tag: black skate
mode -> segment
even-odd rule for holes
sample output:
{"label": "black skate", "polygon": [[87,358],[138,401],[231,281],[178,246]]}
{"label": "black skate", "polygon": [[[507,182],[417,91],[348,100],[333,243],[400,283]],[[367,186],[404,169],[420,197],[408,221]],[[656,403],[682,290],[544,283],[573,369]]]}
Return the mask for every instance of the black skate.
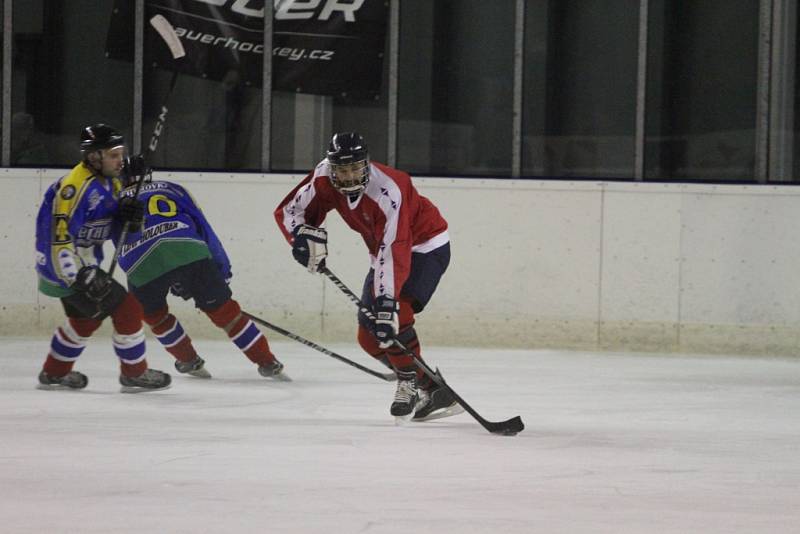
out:
{"label": "black skate", "polygon": [[398,376],[397,387],[394,399],[390,409],[390,413],[397,418],[399,422],[407,420],[413,414],[415,405],[418,397],[415,372],[403,372],[397,371]]}
{"label": "black skate", "polygon": [[71,371],[61,377],[49,376],[45,371],[41,371],[38,377],[39,384],[38,389],[48,390],[63,389],[71,389],[75,390],[85,388],[88,383],[88,377],[82,373],[75,371]]}
{"label": "black skate", "polygon": [[283,372],[284,366],[281,362],[276,359],[274,359],[271,363],[259,366],[258,371],[261,376],[281,381],[290,382],[292,381],[290,377]]}
{"label": "black skate", "polygon": [[208,371],[204,368],[205,361],[197,355],[194,359],[188,362],[175,361],[175,369],[182,374],[187,374],[199,378],[208,379],[212,377]]}
{"label": "black skate", "polygon": [[463,412],[464,410],[457,402],[449,390],[434,383],[428,390],[420,389],[419,398],[412,421],[417,422],[427,421],[455,415]]}
{"label": "black skate", "polygon": [[143,374],[138,377],[128,377],[120,374],[119,381],[122,386],[121,392],[126,393],[134,393],[161,390],[169,388],[171,383],[171,378],[169,374],[155,369],[147,369]]}

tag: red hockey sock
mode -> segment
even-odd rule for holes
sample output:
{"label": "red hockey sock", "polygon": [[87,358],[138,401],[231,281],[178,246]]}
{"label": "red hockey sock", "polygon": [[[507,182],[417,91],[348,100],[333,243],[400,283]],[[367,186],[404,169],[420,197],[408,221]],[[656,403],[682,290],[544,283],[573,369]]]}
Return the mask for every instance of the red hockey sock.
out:
{"label": "red hockey sock", "polygon": [[205,312],[216,326],[225,330],[228,336],[252,362],[262,366],[273,362],[275,358],[271,351],[267,340],[250,318],[243,314],[239,305],[235,300],[230,299],[221,306],[213,310],[206,310]]}
{"label": "red hockey sock", "polygon": [[161,344],[173,357],[182,362],[188,362],[193,360],[197,357],[197,353],[191,341],[191,339],[185,332],[181,324],[173,314],[169,313],[167,308],[165,308],[144,316],[144,321],[149,325],[151,330]]}
{"label": "red hockey sock", "polygon": [[51,340],[51,347],[43,367],[44,372],[51,376],[61,377],[71,371],[75,362],[83,351],[90,335],[100,326],[101,321],[89,318],[67,318],[66,324],[56,329]]}
{"label": "red hockey sock", "polygon": [[[415,366],[413,358],[397,346],[393,346],[387,349],[381,349],[374,335],[366,328],[359,324],[358,337],[358,342],[365,351],[373,357],[380,360],[385,356],[396,370],[407,371],[415,370],[417,378],[417,383],[422,387],[428,387],[432,380],[420,369]],[[419,341],[414,328],[407,328],[400,333],[396,338],[406,346],[420,361],[424,361],[421,356],[421,349]]]}
{"label": "red hockey sock", "polygon": [[374,358],[380,360],[386,355],[386,351],[378,346],[378,343],[374,335],[365,327],[359,324],[357,335],[358,342],[364,351]]}
{"label": "red hockey sock", "polygon": [[43,366],[44,372],[50,376],[55,377],[62,377],[71,371],[74,365],[75,361],[62,361],[56,359],[51,355],[49,353]]}
{"label": "red hockey sock", "polygon": [[134,364],[130,364],[126,363],[122,360],[120,360],[120,366],[121,374],[133,378],[141,376],[148,368],[147,360],[142,360]]}

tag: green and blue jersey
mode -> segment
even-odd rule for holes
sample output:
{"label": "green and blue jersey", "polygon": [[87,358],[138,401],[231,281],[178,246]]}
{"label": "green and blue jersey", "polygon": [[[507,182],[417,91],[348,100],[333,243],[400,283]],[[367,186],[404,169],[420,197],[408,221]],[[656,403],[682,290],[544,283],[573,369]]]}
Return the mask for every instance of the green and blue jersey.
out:
{"label": "green and blue jersey", "polygon": [[[139,287],[178,267],[211,257],[227,280],[231,277],[231,266],[227,255],[220,241],[198,206],[187,190],[177,184],[165,181],[155,181],[143,184],[138,197],[144,203],[145,217],[141,231],[128,234],[119,256],[119,265],[126,272],[129,285]],[[128,188],[121,193],[121,197],[133,196],[134,188]],[[121,233],[116,232],[113,238],[116,245]]]}

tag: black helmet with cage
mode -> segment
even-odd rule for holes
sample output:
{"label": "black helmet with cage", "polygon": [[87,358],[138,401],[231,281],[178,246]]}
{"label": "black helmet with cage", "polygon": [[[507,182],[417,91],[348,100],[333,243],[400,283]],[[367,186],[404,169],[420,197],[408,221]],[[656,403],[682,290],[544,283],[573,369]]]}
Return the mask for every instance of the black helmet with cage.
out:
{"label": "black helmet with cage", "polygon": [[355,194],[363,191],[369,180],[369,156],[366,143],[361,135],[355,132],[342,132],[333,135],[327,153],[327,159],[331,168],[330,179],[333,187],[344,194]]}

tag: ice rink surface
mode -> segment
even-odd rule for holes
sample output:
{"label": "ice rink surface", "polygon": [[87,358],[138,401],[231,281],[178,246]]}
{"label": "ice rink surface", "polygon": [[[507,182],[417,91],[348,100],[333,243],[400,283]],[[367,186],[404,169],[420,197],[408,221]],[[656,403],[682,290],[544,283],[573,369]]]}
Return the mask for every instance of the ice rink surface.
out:
{"label": "ice rink surface", "polygon": [[[397,426],[387,412],[395,387],[318,352],[271,335],[272,347],[295,382],[281,383],[259,377],[254,366],[227,341],[196,341],[214,378],[206,381],[178,375],[169,391],[130,395],[119,393],[117,361],[107,337],[92,339],[76,368],[89,375],[89,387],[82,392],[41,391],[34,388],[49,340],[3,339],[0,348],[0,529],[3,533],[282,532],[317,533],[779,533],[800,532],[800,360],[725,357],[467,349],[425,347],[429,363],[439,366],[451,386],[488,420],[503,420],[520,414],[528,428],[514,438],[490,435],[466,413],[438,421]],[[172,359],[149,337],[150,366],[172,371]],[[330,345],[332,350],[375,369],[382,369],[352,345]]]}

